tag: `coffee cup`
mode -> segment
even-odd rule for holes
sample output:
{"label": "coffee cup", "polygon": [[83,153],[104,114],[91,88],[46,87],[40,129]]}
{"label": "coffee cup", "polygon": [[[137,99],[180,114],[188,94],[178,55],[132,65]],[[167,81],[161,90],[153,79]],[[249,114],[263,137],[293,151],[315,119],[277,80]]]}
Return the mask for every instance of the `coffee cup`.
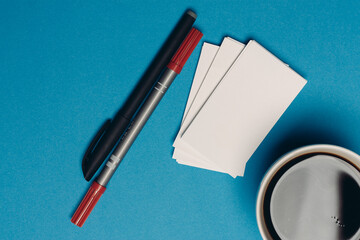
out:
{"label": "coffee cup", "polygon": [[311,239],[322,240],[343,239],[360,240],[360,156],[350,150],[334,145],[311,145],[296,149],[279,158],[269,169],[261,182],[258,193],[256,207],[256,215],[258,227],[262,237],[267,240],[277,239],[286,240]]}

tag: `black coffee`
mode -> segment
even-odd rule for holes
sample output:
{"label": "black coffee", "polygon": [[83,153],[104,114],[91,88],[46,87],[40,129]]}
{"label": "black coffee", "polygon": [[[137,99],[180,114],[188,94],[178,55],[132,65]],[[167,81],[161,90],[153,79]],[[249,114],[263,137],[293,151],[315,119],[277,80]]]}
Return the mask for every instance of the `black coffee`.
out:
{"label": "black coffee", "polygon": [[275,239],[290,240],[305,239],[328,240],[349,239],[360,240],[360,171],[351,164],[345,160],[335,156],[324,154],[311,154],[294,160],[279,171],[272,180],[265,197],[264,208],[265,220],[268,228]]}

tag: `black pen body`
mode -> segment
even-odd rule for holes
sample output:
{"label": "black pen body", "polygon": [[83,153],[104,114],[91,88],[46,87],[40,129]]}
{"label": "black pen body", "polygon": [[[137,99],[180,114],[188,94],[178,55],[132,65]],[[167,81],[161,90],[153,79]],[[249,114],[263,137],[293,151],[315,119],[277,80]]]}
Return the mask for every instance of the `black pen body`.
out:
{"label": "black pen body", "polygon": [[122,135],[128,127],[131,120],[157,81],[160,75],[175,53],[189,32],[196,18],[196,14],[189,10],[182,17],[154,59],[138,83],[129,96],[121,109],[120,109],[111,122],[101,135],[97,142],[93,144],[94,148],[88,150],[83,160],[83,173],[86,180],[89,181],[108,156]]}

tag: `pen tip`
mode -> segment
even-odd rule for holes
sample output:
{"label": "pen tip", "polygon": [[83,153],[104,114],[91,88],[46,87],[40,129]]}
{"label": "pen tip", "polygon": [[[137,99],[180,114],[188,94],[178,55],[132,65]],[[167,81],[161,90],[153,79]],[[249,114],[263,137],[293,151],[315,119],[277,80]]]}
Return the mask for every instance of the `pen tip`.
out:
{"label": "pen tip", "polygon": [[82,227],[88,217],[98,201],[103,193],[105,192],[106,188],[103,186],[94,181],[90,187],[88,191],[78,207],[71,219],[71,222],[80,227]]}
{"label": "pen tip", "polygon": [[197,14],[191,10],[188,10],[186,13],[191,16],[195,19],[197,18]]}

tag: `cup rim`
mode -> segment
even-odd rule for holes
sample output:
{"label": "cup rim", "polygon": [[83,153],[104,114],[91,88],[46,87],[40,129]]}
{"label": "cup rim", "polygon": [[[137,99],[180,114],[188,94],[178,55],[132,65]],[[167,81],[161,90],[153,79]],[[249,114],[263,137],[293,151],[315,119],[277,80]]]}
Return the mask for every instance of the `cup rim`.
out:
{"label": "cup rim", "polygon": [[265,174],[262,180],[258,190],[256,205],[256,216],[258,228],[263,239],[268,240],[273,240],[267,228],[265,221],[263,207],[265,195],[267,189],[272,179],[275,175],[284,165],[288,163],[294,159],[306,154],[317,153],[326,153],[336,155],[349,161],[360,171],[360,156],[348,149],[339,146],[327,144],[315,144],[301,147],[291,151],[287,153],[278,159],[268,170]]}

